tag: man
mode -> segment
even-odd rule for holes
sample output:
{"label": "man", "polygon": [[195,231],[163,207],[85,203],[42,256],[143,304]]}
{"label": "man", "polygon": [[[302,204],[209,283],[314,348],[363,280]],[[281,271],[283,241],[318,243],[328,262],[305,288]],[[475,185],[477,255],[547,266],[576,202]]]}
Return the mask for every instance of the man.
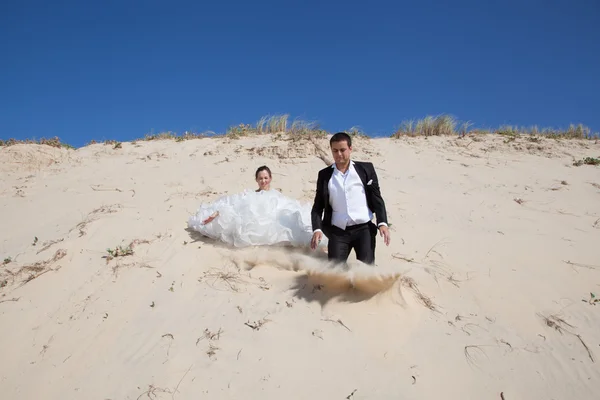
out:
{"label": "man", "polygon": [[[311,244],[313,250],[317,247],[324,233],[328,238],[328,259],[345,263],[351,251],[355,250],[357,259],[367,264],[374,264],[376,238],[378,229],[387,246],[390,242],[390,234],[387,222],[387,215],[384,201],[380,193],[378,178],[372,163],[351,160],[352,146],[351,136],[343,132],[337,132],[330,140],[330,148],[336,163],[319,171],[315,196],[311,214],[313,234]],[[377,226],[371,221],[374,212],[376,216]]]}

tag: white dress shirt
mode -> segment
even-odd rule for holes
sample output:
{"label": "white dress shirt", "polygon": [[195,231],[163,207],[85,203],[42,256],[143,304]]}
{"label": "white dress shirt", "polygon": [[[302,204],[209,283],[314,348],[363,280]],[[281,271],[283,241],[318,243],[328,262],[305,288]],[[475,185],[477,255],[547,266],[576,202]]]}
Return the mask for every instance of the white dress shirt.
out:
{"label": "white dress shirt", "polygon": [[329,202],[332,207],[332,224],[342,229],[346,229],[349,226],[365,223],[371,221],[373,217],[373,213],[368,207],[364,185],[354,166],[354,162],[351,161],[347,171],[343,173],[333,164],[334,171],[328,184],[329,194]]}

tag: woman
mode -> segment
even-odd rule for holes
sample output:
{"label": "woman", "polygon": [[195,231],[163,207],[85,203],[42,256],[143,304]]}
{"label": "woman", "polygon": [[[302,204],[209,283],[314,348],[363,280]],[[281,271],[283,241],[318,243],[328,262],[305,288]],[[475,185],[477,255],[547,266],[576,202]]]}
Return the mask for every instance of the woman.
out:
{"label": "woman", "polygon": [[[195,215],[189,218],[188,227],[206,236],[237,247],[268,245],[278,245],[309,246],[312,235],[310,212],[310,204],[301,205],[297,200],[282,195],[279,191],[271,189],[272,174],[268,166],[260,166],[255,173],[255,179],[259,187],[254,191],[246,190],[241,193],[221,197],[212,203],[202,204]],[[320,245],[326,247],[327,242],[323,241]]]}

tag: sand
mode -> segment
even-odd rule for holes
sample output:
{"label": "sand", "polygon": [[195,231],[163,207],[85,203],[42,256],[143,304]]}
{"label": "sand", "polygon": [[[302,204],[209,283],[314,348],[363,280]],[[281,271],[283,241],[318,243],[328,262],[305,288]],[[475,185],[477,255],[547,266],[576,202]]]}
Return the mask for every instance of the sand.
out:
{"label": "sand", "polygon": [[498,136],[356,139],[354,158],[375,163],[388,210],[393,240],[388,248],[378,237],[376,266],[368,267],[351,258],[347,271],[330,266],[322,253],[281,248],[231,249],[187,231],[186,221],[202,202],[256,186],[252,174],[263,163],[274,171],[272,187],[302,201],[312,202],[317,172],[327,162],[327,140],[287,141],[281,134],[236,139],[212,138],[176,142],[171,140],[125,143],[119,148],[98,143],[74,151],[31,144],[0,148],[0,261],[7,260],[0,268],[0,398],[5,399],[299,399],[597,399],[600,392],[600,311],[589,294],[600,295],[600,167],[572,164],[577,159],[600,156],[600,143],[592,141],[508,139]]}

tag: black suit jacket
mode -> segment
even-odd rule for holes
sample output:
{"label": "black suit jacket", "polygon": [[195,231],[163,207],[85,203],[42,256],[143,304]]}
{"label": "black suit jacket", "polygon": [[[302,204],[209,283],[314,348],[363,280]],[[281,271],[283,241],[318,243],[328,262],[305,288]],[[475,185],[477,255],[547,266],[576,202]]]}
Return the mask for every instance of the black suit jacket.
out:
{"label": "black suit jacket", "polygon": [[[329,192],[328,185],[334,171],[333,166],[329,166],[319,171],[318,176],[314,201],[311,212],[312,230],[321,229],[326,235],[331,225],[332,213],[333,211],[329,199]],[[364,162],[354,161],[354,166],[364,185],[367,202],[371,212],[375,214],[377,225],[383,222],[387,224],[387,216],[385,203],[381,195],[378,179],[374,166],[371,162]],[[366,184],[370,181],[372,181],[370,185]]]}

